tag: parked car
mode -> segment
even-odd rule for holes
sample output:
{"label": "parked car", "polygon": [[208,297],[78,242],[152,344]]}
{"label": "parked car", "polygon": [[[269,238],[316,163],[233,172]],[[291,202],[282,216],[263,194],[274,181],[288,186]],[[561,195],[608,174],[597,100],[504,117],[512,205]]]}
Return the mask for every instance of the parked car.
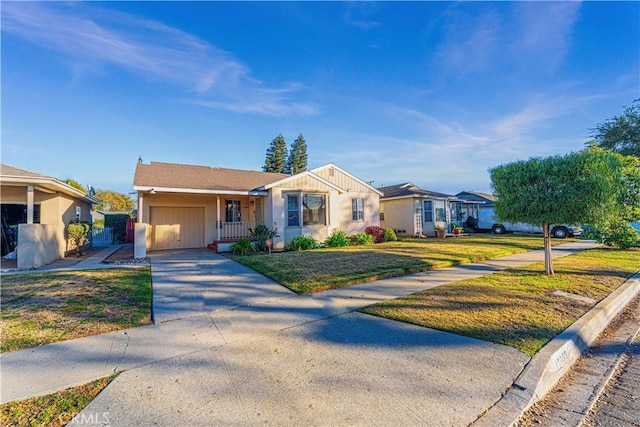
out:
{"label": "parked car", "polygon": [[[542,233],[542,227],[539,225],[535,225],[523,223],[516,223],[502,222],[497,220],[493,209],[481,209],[479,215],[477,229],[482,230],[490,231],[496,234],[502,234],[510,232],[531,233]],[[551,236],[557,238],[563,238],[583,235],[583,227],[574,225],[561,224],[559,225],[551,225],[550,232]]]}

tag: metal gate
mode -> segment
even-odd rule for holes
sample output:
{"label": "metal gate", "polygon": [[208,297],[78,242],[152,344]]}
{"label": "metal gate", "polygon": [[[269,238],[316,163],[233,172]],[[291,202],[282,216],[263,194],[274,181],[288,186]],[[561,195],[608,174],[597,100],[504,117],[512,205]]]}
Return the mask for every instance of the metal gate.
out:
{"label": "metal gate", "polygon": [[109,246],[113,244],[113,233],[111,227],[105,227],[103,228],[92,228],[91,235],[91,242],[93,247]]}

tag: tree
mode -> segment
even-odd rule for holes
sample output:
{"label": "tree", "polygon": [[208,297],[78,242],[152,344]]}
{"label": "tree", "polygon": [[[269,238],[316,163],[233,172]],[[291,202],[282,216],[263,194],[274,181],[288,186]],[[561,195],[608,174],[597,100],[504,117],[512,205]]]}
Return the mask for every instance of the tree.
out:
{"label": "tree", "polygon": [[285,173],[287,165],[287,146],[284,137],[280,133],[276,138],[275,137],[266,153],[265,165],[263,167],[263,171],[268,172],[272,172]]}
{"label": "tree", "polygon": [[287,172],[292,174],[296,174],[307,170],[307,147],[306,142],[302,134],[300,134],[291,146],[291,150],[287,162]]}
{"label": "tree", "polygon": [[[591,132],[590,136],[594,138],[595,144],[602,148],[607,149],[625,155],[640,157],[640,99],[633,101],[631,106],[625,107],[622,114],[597,125]],[[591,141],[588,145],[593,144]]]}
{"label": "tree", "polygon": [[495,204],[496,215],[503,221],[520,222],[542,225],[544,239],[546,275],[553,275],[550,240],[550,224],[576,223],[603,224],[619,215],[618,201],[623,188],[622,171],[623,167],[619,158],[611,152],[595,149],[587,149],[580,152],[562,156],[555,156],[544,158],[532,158],[527,161],[520,161],[499,166],[490,170],[492,187],[497,197]]}
{"label": "tree", "polygon": [[94,196],[94,198],[100,202],[94,206],[94,210],[104,212],[132,212],[135,206],[135,201],[127,195],[113,191],[105,190],[97,190]]}
{"label": "tree", "polygon": [[62,181],[65,183],[70,186],[75,188],[82,192],[84,194],[88,194],[88,190],[84,188],[84,186],[74,179],[69,178]]}

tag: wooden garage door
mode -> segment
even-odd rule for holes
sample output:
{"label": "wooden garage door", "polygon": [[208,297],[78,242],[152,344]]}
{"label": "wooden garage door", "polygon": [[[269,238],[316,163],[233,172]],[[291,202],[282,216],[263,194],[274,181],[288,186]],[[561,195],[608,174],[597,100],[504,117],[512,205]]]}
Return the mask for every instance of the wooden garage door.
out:
{"label": "wooden garage door", "polygon": [[151,242],[150,249],[153,250],[186,248],[201,248],[205,246],[204,239],[204,207],[150,207]]}

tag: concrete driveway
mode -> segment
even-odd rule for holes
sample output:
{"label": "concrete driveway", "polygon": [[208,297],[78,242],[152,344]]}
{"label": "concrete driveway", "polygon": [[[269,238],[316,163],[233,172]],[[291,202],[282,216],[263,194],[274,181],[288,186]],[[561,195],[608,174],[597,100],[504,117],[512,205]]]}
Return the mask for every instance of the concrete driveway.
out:
{"label": "concrete driveway", "polygon": [[[445,271],[361,285],[316,295],[298,296],[260,275],[210,251],[179,251],[152,254],[155,319],[168,325],[188,317],[210,323],[206,337],[198,338],[217,345],[125,371],[79,414],[76,420],[117,426],[144,425],[174,426],[179,425],[468,425],[500,398],[529,359],[527,355],[507,347],[358,313],[350,310],[384,299],[429,286],[429,281],[445,282]],[[484,268],[468,266],[466,270],[448,269],[451,280],[488,273]],[[157,338],[153,345],[161,348],[169,343]]]}

